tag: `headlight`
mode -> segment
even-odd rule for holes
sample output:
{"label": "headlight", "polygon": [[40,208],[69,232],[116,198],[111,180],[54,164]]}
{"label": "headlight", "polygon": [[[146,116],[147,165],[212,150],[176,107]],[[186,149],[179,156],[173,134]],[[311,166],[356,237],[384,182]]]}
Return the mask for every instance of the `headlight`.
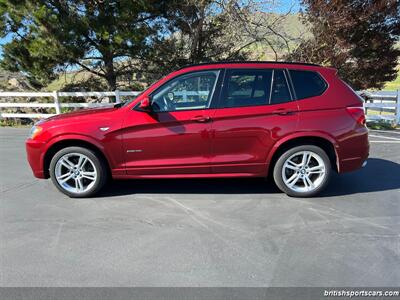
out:
{"label": "headlight", "polygon": [[42,132],[43,128],[39,126],[35,125],[31,128],[29,136],[30,139],[34,139]]}

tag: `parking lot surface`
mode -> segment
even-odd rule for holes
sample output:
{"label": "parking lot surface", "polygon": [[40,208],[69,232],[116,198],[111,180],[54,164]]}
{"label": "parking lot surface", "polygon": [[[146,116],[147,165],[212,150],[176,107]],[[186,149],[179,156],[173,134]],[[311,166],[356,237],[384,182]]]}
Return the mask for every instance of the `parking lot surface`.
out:
{"label": "parking lot surface", "polygon": [[113,182],[97,198],[83,199],[71,199],[57,191],[50,180],[34,179],[26,160],[24,142],[28,129],[0,128],[0,286],[398,286],[400,282],[400,132],[370,131],[371,151],[367,167],[356,172],[334,176],[328,188],[320,197],[305,199],[291,198],[279,192],[272,182],[259,179],[165,180],[137,180]]}

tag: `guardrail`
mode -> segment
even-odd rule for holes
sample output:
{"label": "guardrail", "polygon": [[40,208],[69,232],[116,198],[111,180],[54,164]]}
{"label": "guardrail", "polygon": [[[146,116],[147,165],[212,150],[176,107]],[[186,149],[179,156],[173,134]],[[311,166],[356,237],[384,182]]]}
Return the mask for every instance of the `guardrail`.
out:
{"label": "guardrail", "polygon": [[373,92],[363,91],[357,92],[364,98],[365,102],[364,105],[366,113],[367,121],[386,121],[395,122],[396,124],[400,124],[400,90],[395,91],[379,91]]}
{"label": "guardrail", "polygon": [[[112,92],[60,92],[56,91],[52,92],[0,92],[0,98],[5,97],[45,97],[54,99],[52,103],[46,103],[32,102],[28,103],[10,102],[0,103],[0,108],[55,108],[55,114],[43,113],[6,113],[0,112],[0,118],[27,118],[31,119],[42,118],[46,118],[61,113],[61,108],[79,108],[106,107],[112,105],[112,103],[62,103],[59,97],[115,97],[116,103],[120,103],[123,96],[136,96],[141,92],[135,91],[121,91],[117,90]],[[367,121],[375,121],[380,120],[394,122],[400,125],[400,90],[395,91],[379,91],[375,92],[361,91],[358,92],[365,100],[364,106],[366,110]]]}
{"label": "guardrail", "polygon": [[[12,102],[0,103],[0,108],[54,108],[57,115],[61,113],[61,108],[83,108],[106,107],[111,105],[114,103],[64,103],[60,102],[60,97],[115,97],[115,103],[121,103],[121,96],[136,96],[141,92],[135,91],[121,91],[117,90],[112,92],[60,92],[56,91],[52,92],[0,92],[0,98],[5,97],[26,97],[28,98],[33,97],[37,98],[41,97],[54,99],[52,103],[42,103],[36,102],[26,103]],[[4,113],[0,112],[0,118],[28,118],[32,119],[41,118],[47,118],[56,114],[40,113]]]}

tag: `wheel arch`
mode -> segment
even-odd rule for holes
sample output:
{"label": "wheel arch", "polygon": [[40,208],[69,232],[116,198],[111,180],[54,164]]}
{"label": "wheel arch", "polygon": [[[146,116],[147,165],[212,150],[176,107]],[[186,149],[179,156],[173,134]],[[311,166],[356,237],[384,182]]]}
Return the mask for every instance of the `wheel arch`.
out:
{"label": "wheel arch", "polygon": [[287,150],[296,146],[305,145],[314,145],[319,147],[323,149],[327,154],[331,162],[332,167],[337,173],[339,170],[338,155],[337,150],[338,146],[332,137],[324,135],[318,134],[312,135],[306,134],[308,135],[298,135],[289,137],[276,143],[273,148],[270,152],[268,161],[269,161],[267,172],[267,176],[271,176],[274,168],[275,164],[281,155]]}
{"label": "wheel arch", "polygon": [[71,137],[67,137],[59,138],[53,141],[46,151],[43,157],[43,170],[45,178],[50,178],[49,169],[51,160],[56,153],[60,150],[67,147],[75,146],[85,148],[93,151],[97,156],[103,160],[107,168],[107,172],[111,175],[111,171],[109,159],[107,157],[98,145],[95,143],[86,139],[81,138],[75,136]]}

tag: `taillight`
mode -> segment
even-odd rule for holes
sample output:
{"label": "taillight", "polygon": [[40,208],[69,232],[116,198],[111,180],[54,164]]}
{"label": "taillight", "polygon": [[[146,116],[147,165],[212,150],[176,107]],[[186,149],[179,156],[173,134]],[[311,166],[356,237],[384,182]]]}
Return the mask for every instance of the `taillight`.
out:
{"label": "taillight", "polygon": [[361,125],[365,125],[366,123],[366,119],[363,107],[346,107],[346,111],[355,119],[357,123]]}

